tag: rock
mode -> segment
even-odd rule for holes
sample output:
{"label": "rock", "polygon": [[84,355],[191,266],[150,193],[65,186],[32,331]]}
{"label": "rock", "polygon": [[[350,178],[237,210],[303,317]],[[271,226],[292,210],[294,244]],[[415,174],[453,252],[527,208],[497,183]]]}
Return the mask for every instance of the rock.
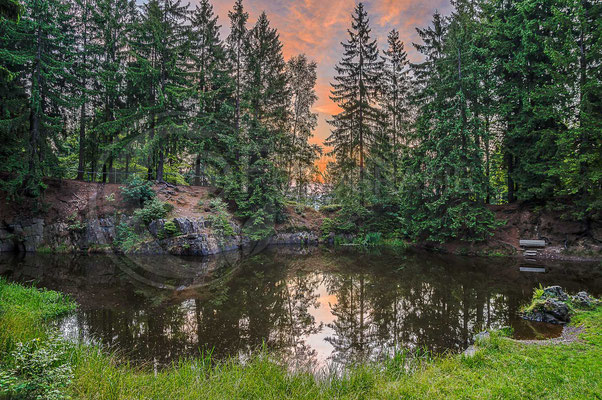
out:
{"label": "rock", "polygon": [[544,289],[544,296],[546,297],[557,298],[561,300],[562,301],[566,301],[570,298],[568,296],[563,290],[560,286],[552,286]]}
{"label": "rock", "polygon": [[318,244],[318,237],[315,233],[309,232],[304,232],[288,233],[278,233],[270,239],[269,244],[274,245],[313,245]]}
{"label": "rock", "polygon": [[525,313],[521,316],[525,319],[539,322],[543,322],[555,324],[564,324],[570,321],[570,311],[567,305],[563,302],[559,300],[551,298],[547,298],[545,302],[538,305],[536,307],[533,311]]}
{"label": "rock", "polygon": [[158,220],[154,220],[149,224],[148,229],[152,236],[156,238],[158,236],[159,232],[163,231],[164,226],[166,221],[162,219]]}
{"label": "rock", "polygon": [[473,357],[476,353],[476,348],[474,345],[470,345],[463,353],[463,355],[466,357]]}
{"label": "rock", "polygon": [[473,336],[473,341],[476,342],[486,339],[490,337],[490,333],[488,331],[484,331],[484,332],[477,333],[477,334]]}
{"label": "rock", "polygon": [[544,307],[547,313],[551,315],[559,321],[564,323],[569,321],[569,309],[567,305],[563,302],[555,299],[547,299],[545,303],[544,302]]}
{"label": "rock", "polygon": [[572,300],[575,304],[576,305],[581,308],[592,308],[598,302],[594,298],[590,297],[588,293],[583,291],[576,294],[576,295],[572,297]]}

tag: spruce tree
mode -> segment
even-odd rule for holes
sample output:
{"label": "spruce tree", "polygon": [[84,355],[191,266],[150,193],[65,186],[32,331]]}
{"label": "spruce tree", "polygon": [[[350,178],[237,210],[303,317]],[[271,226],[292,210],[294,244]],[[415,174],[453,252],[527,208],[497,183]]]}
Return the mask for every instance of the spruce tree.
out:
{"label": "spruce tree", "polygon": [[559,135],[567,129],[562,111],[566,109],[568,98],[567,72],[557,69],[551,58],[564,40],[557,40],[562,34],[558,29],[553,14],[555,9],[562,6],[560,1],[548,1],[541,3],[531,0],[524,0],[513,2],[499,0],[494,2],[486,9],[492,20],[492,47],[496,61],[496,74],[499,80],[496,92],[499,102],[499,115],[505,122],[503,146],[507,175],[507,201],[526,200],[540,201],[554,196],[560,185],[558,178],[548,172],[554,165],[557,152]]}
{"label": "spruce tree", "polygon": [[75,75],[77,76],[77,95],[79,98],[79,115],[78,162],[76,179],[83,180],[85,171],[86,139],[86,131],[88,127],[88,101],[91,94],[90,78],[97,69],[93,62],[91,38],[93,5],[91,0],[75,0],[75,13],[74,17],[75,25],[75,38],[76,46],[78,50],[75,55],[74,66]]}
{"label": "spruce tree", "polygon": [[391,159],[393,171],[393,185],[397,184],[399,175],[398,166],[402,150],[407,145],[410,119],[410,96],[411,92],[409,63],[403,42],[399,39],[399,31],[393,30],[389,33],[387,40],[387,48],[383,53],[384,66],[383,66],[381,103],[386,120],[385,135],[390,138],[391,148]]}
{"label": "spruce tree", "polygon": [[476,11],[467,3],[454,2],[456,9],[447,23],[435,14],[432,27],[418,31],[425,43],[416,47],[425,55],[425,65],[418,65],[416,73],[421,85],[419,114],[415,128],[415,133],[402,193],[402,212],[404,224],[409,234],[415,238],[443,241],[453,238],[470,239],[483,239],[494,224],[493,215],[484,206],[487,184],[483,168],[483,158],[480,143],[481,133],[479,120],[473,110],[476,84],[481,79],[473,51],[475,36]]}
{"label": "spruce tree", "polygon": [[4,33],[3,37],[7,44],[4,55],[14,75],[14,89],[18,91],[18,87],[24,87],[28,94],[28,107],[27,142],[25,159],[27,166],[19,170],[25,193],[31,195],[38,195],[43,186],[41,179],[53,170],[56,174],[59,164],[56,159],[56,153],[51,149],[61,147],[60,137],[63,133],[67,110],[72,107],[73,102],[69,92],[64,89],[74,84],[73,65],[74,37],[72,26],[73,15],[70,4],[56,0],[29,0],[24,3],[24,13],[19,23],[3,22]]}
{"label": "spruce tree", "polygon": [[[560,194],[571,196],[576,201],[579,212],[591,218],[599,217],[602,213],[602,153],[600,149],[602,145],[602,74],[599,69],[602,64],[602,6],[599,2],[591,1],[576,0],[567,2],[564,8],[558,7],[554,9],[554,19],[560,28],[556,31],[555,38],[560,35],[562,47],[551,57],[556,70],[567,73],[570,79],[567,83],[572,88],[570,105],[562,110],[565,118],[569,120],[569,129],[560,132],[558,141],[559,147],[558,161],[551,174],[558,177],[562,183]],[[569,107],[575,103],[575,112]]]}
{"label": "spruce tree", "polygon": [[187,47],[186,41],[187,35],[185,22],[187,17],[187,8],[178,0],[151,0],[143,6],[142,18],[136,29],[131,45],[136,58],[128,70],[129,77],[138,88],[142,90],[141,105],[136,111],[137,116],[146,122],[149,133],[145,151],[147,155],[148,178],[164,181],[164,170],[169,148],[176,148],[178,141],[187,131],[188,117],[186,111],[191,93],[186,65]]}
{"label": "spruce tree", "polygon": [[[333,147],[332,155],[336,156],[344,176],[358,168],[359,172],[360,203],[364,203],[364,188],[365,162],[370,145],[373,140],[381,118],[380,111],[376,106],[378,99],[380,76],[382,69],[382,62],[379,58],[379,52],[377,46],[377,41],[372,39],[368,16],[362,2],[356,6],[352,19],[352,23],[347,42],[342,43],[344,51],[343,58],[335,67],[336,72],[335,81],[332,85],[331,99],[343,110],[329,121],[333,128],[332,132],[325,144]],[[347,161],[352,163],[348,165],[343,165]]]}
{"label": "spruce tree", "polygon": [[246,45],[247,29],[246,24],[248,20],[248,13],[245,12],[242,0],[236,0],[233,11],[230,11],[228,15],[230,20],[230,33],[227,39],[228,47],[228,52],[233,76],[235,83],[235,105],[236,109],[235,114],[235,127],[238,132],[240,130],[241,118],[242,77],[245,60],[244,58]]}
{"label": "spruce tree", "polygon": [[126,82],[127,77],[128,57],[133,28],[137,22],[137,11],[135,2],[131,0],[99,0],[94,2],[94,7],[92,11],[91,44],[90,52],[96,63],[95,74],[91,74],[91,80],[92,92],[96,95],[91,98],[94,105],[94,112],[92,119],[87,151],[88,163],[93,176],[95,177],[99,160],[102,165],[102,181],[113,180],[115,175],[111,174],[114,162],[120,148],[128,146],[131,142],[133,122],[131,117],[134,112],[127,112],[130,107],[137,109],[140,105],[138,97],[132,104],[128,104],[127,88],[134,86]]}
{"label": "spruce tree", "polygon": [[314,174],[315,162],[321,153],[319,147],[309,144],[309,139],[313,136],[313,132],[317,125],[318,115],[312,111],[313,104],[318,100],[315,90],[317,78],[317,63],[309,61],[305,55],[301,54],[290,59],[287,63],[288,84],[291,95],[290,109],[289,136],[284,156],[286,160],[289,182],[288,189],[294,181],[297,191],[297,198],[299,198]]}
{"label": "spruce tree", "polygon": [[22,187],[22,183],[26,170],[27,156],[25,152],[28,137],[29,119],[29,101],[22,72],[23,66],[18,58],[13,56],[19,53],[21,40],[17,40],[23,33],[19,29],[16,21],[0,18],[0,46],[3,50],[0,54],[0,143],[0,170],[3,174],[0,180],[0,189],[14,196]]}
{"label": "spruce tree", "polygon": [[247,136],[244,154],[248,160],[247,175],[247,191],[246,198],[238,204],[241,215],[250,219],[246,229],[253,238],[262,238],[271,233],[282,206],[282,194],[280,190],[282,186],[283,174],[276,166],[277,150],[285,139],[286,124],[289,116],[288,104],[290,97],[287,88],[287,77],[281,44],[277,30],[271,27],[266,14],[262,13],[248,36],[248,48],[245,60],[245,75],[244,100],[248,110],[243,118]]}
{"label": "spruce tree", "polygon": [[212,5],[207,0],[203,0],[192,13],[190,23],[190,51],[192,75],[192,80],[195,88],[194,127],[193,131],[199,133],[192,138],[191,149],[197,153],[194,164],[195,185],[201,184],[201,163],[205,164],[209,161],[201,154],[209,150],[215,150],[212,145],[221,131],[228,131],[228,123],[226,119],[229,115],[224,115],[223,105],[229,101],[230,81],[227,73],[225,49],[220,39],[219,34],[220,27],[214,14]]}

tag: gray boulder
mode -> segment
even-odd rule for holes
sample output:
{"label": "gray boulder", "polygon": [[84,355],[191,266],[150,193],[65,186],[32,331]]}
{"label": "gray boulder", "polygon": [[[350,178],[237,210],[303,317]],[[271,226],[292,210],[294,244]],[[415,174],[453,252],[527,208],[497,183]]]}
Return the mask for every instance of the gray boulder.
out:
{"label": "gray boulder", "polygon": [[542,322],[556,324],[565,324],[570,321],[570,311],[567,305],[563,302],[556,299],[546,299],[544,303],[540,304],[532,311],[523,314],[522,317],[525,319],[538,322]]}
{"label": "gray boulder", "polygon": [[598,301],[592,297],[586,292],[583,291],[578,293],[574,296],[572,298],[573,303],[578,307],[583,308],[591,308],[598,303]]}
{"label": "gray boulder", "polygon": [[570,298],[568,296],[563,290],[560,286],[552,286],[544,289],[544,296],[550,298],[556,298],[562,301],[566,301]]}
{"label": "gray boulder", "polygon": [[552,286],[544,289],[541,299],[536,300],[535,306],[529,311],[522,314],[522,318],[533,321],[550,323],[555,324],[564,324],[570,321],[570,313],[571,311],[566,303],[569,299],[569,297],[560,286]]}

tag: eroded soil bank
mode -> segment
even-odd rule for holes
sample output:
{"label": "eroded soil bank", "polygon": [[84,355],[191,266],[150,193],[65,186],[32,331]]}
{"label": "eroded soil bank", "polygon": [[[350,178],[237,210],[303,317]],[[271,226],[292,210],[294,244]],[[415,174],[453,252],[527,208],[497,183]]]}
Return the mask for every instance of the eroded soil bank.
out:
{"label": "eroded soil bank", "polygon": [[[136,224],[132,216],[136,207],[124,201],[119,184],[102,184],[63,180],[49,180],[42,202],[12,201],[0,194],[0,252],[123,252],[116,244],[119,226],[136,226],[133,246],[127,251],[141,254],[209,255],[240,248],[251,242],[244,234],[244,221],[239,220],[229,213],[225,215],[235,234],[225,236],[212,226],[214,211],[210,206],[211,199],[220,196],[219,190],[213,188],[177,186],[158,184],[153,187],[159,199],[173,205],[173,210],[169,216],[146,225]],[[514,204],[491,207],[499,219],[507,223],[497,229],[489,240],[479,243],[453,242],[444,244],[420,243],[414,245],[438,251],[466,255],[523,257],[518,241],[522,239],[541,239],[546,241],[546,247],[540,251],[538,257],[569,260],[602,260],[602,221],[563,220],[561,213],[539,210],[531,206]],[[333,216],[312,209],[289,206],[286,210],[286,222],[274,227],[275,234],[263,244],[315,244],[332,241],[332,237],[324,237],[320,229],[324,218]],[[166,223],[176,231],[167,234]]]}

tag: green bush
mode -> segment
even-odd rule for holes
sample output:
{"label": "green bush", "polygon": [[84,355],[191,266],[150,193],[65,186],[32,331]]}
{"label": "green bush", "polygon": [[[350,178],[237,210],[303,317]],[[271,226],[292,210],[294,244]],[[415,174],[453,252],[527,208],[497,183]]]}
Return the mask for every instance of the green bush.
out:
{"label": "green bush", "polygon": [[354,243],[366,246],[374,246],[383,244],[382,232],[369,232],[362,236],[358,236],[354,242]]}
{"label": "green bush", "polygon": [[212,210],[212,214],[208,218],[212,225],[214,231],[218,237],[223,238],[236,235],[230,223],[230,217],[227,208],[227,204],[220,198],[215,198],[210,201],[210,206]]}
{"label": "green bush", "polygon": [[126,252],[130,251],[138,244],[140,240],[139,236],[132,227],[127,224],[123,222],[116,226],[116,237],[114,243],[121,251]]}
{"label": "green bush", "polygon": [[155,198],[156,194],[152,189],[152,182],[142,179],[135,175],[131,178],[127,180],[126,185],[121,187],[123,197],[129,202],[135,204],[142,206],[148,201]]}
{"label": "green bush", "polygon": [[325,205],[319,208],[320,212],[327,213],[333,213],[341,210],[342,209],[342,205],[338,204],[328,204],[330,205]]}
{"label": "green bush", "polygon": [[173,206],[156,198],[153,199],[145,203],[143,208],[135,211],[134,216],[142,221],[146,224],[148,224],[154,220],[163,219],[173,210]]}
{"label": "green bush", "polygon": [[335,232],[335,228],[334,221],[330,218],[324,218],[322,222],[322,224],[320,228],[322,235],[322,240],[325,240],[330,234],[331,233]]}
{"label": "green bush", "polygon": [[17,343],[16,347],[8,356],[8,367],[0,370],[0,398],[8,398],[39,399],[56,400],[69,398],[64,394],[67,386],[71,383],[73,376],[73,369],[70,362],[72,352],[68,344],[57,337],[52,336],[44,340],[37,338],[24,343]]}
{"label": "green bush", "polygon": [[177,236],[180,232],[178,227],[173,220],[169,220],[171,221],[166,221],[161,232],[158,233],[159,239],[164,239],[162,238]]}
{"label": "green bush", "polygon": [[75,212],[68,217],[68,230],[72,232],[81,232],[85,231],[87,227],[87,223],[79,220],[76,212]]}

